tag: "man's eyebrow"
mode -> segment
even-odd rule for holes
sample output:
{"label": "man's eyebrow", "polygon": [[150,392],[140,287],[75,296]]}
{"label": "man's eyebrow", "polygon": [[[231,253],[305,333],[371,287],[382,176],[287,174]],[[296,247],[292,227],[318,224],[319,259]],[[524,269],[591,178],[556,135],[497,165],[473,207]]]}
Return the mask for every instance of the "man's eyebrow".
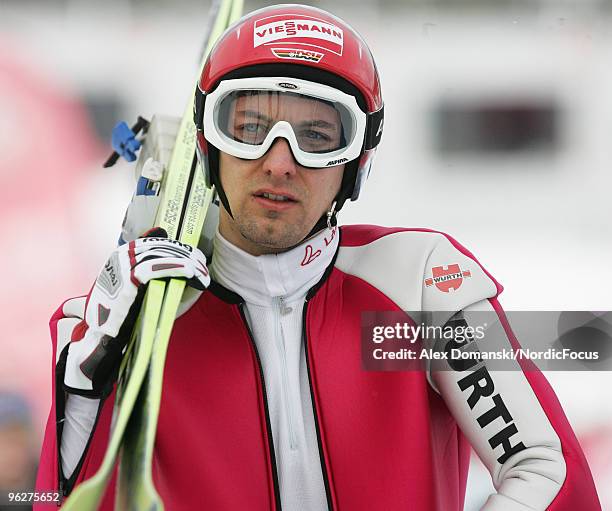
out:
{"label": "man's eyebrow", "polygon": [[254,118],[260,120],[262,120],[266,122],[271,123],[272,119],[269,117],[257,111],[249,110],[239,110],[235,112],[235,115],[242,115],[245,117],[250,118]]}
{"label": "man's eyebrow", "polygon": [[[321,119],[315,120],[304,121],[300,122],[297,126],[301,128],[309,128],[316,127],[326,129],[333,131],[338,131],[338,127],[337,125]],[[239,115],[243,116],[247,118],[253,118],[264,121],[268,123],[272,123],[272,119],[269,117],[257,111],[251,110],[236,110],[235,115]]]}
{"label": "man's eyebrow", "polygon": [[304,121],[298,124],[299,127],[316,127],[323,128],[335,131],[339,130],[338,129],[338,125],[329,122],[321,119],[317,120]]}

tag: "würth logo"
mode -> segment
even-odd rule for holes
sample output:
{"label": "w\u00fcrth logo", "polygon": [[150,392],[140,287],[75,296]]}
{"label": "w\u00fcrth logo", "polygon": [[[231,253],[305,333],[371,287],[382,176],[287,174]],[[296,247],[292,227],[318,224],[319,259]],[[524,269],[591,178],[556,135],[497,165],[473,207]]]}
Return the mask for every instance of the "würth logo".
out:
{"label": "w\u00fcrth logo", "polygon": [[432,267],[432,278],[425,279],[425,285],[428,287],[435,285],[440,291],[448,293],[451,289],[455,291],[461,286],[464,278],[471,277],[471,272],[468,270],[461,270],[459,264],[451,264],[447,266]]}
{"label": "w\u00fcrth logo", "polygon": [[[291,42],[291,46],[296,45],[326,50],[342,56],[343,48],[343,29],[320,19],[295,14],[284,16],[280,15],[258,20],[254,23],[253,38],[254,49],[262,45],[266,45],[280,41],[285,45]],[[311,53],[310,58],[316,58],[320,59],[316,53]]]}

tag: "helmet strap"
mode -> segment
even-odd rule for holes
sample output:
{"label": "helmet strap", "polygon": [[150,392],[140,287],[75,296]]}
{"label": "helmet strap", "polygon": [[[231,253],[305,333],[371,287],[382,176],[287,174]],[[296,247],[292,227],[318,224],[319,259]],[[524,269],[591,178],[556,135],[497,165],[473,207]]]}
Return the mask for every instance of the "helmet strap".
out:
{"label": "helmet strap", "polygon": [[219,167],[219,150],[208,142],[208,159],[210,179],[215,188],[217,194],[221,203],[231,218],[233,219],[233,215],[225,192],[221,183]]}
{"label": "helmet strap", "polygon": [[331,206],[330,210],[326,213],[327,221],[327,226],[330,230],[337,225],[337,213],[335,210],[337,203],[338,202],[334,201]]}
{"label": "helmet strap", "polygon": [[337,225],[337,216],[347,199],[351,198],[359,165],[359,158],[346,164],[343,175],[341,186],[339,191],[333,200],[329,211],[322,215],[310,232],[306,235],[304,239],[309,238],[326,227],[331,229]]}

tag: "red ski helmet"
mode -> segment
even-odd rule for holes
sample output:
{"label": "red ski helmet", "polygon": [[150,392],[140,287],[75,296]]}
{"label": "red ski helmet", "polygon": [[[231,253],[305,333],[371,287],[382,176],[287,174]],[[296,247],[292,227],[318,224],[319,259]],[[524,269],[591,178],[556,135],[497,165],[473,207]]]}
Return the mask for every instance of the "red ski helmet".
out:
{"label": "red ski helmet", "polygon": [[[345,118],[359,118],[352,128],[352,150],[330,152],[328,156],[340,155],[334,159],[316,158],[309,164],[303,161],[310,155],[302,151],[293,133],[281,130],[261,144],[259,153],[239,142],[246,151],[237,150],[236,156],[250,158],[260,157],[276,136],[286,138],[298,163],[312,167],[322,167],[346,163],[341,188],[335,199],[335,212],[339,210],[347,199],[356,200],[369,173],[375,151],[382,135],[384,112],[378,72],[372,55],[366,43],[347,23],[323,10],[310,6],[286,4],[264,8],[246,15],[226,30],[212,49],[205,63],[196,91],[194,109],[194,116],[197,132],[197,151],[208,186],[215,185],[219,198],[231,216],[231,211],[219,178],[219,145],[235,144],[235,140],[214,129],[214,118],[219,108],[219,89],[240,88],[241,81],[252,83],[258,78],[271,85],[264,90],[276,90],[275,94],[282,94],[282,88],[311,90],[319,85],[322,92],[313,93],[326,104],[339,104]],[[321,229],[328,221],[323,217],[314,228]],[[336,100],[338,94],[353,101],[351,106],[347,100]],[[320,155],[314,149],[310,156]]]}

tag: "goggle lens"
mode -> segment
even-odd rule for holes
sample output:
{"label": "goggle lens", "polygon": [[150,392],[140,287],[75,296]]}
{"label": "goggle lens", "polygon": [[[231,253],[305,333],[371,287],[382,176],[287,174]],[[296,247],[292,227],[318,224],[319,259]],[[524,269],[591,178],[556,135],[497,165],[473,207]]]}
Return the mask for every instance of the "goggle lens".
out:
{"label": "goggle lens", "polygon": [[240,143],[257,146],[262,144],[274,126],[280,121],[285,121],[291,126],[299,147],[302,151],[313,154],[323,154],[346,148],[355,135],[355,123],[351,112],[340,103],[291,92],[252,90],[236,90],[226,95],[219,103],[216,119],[218,128],[225,136]]}

